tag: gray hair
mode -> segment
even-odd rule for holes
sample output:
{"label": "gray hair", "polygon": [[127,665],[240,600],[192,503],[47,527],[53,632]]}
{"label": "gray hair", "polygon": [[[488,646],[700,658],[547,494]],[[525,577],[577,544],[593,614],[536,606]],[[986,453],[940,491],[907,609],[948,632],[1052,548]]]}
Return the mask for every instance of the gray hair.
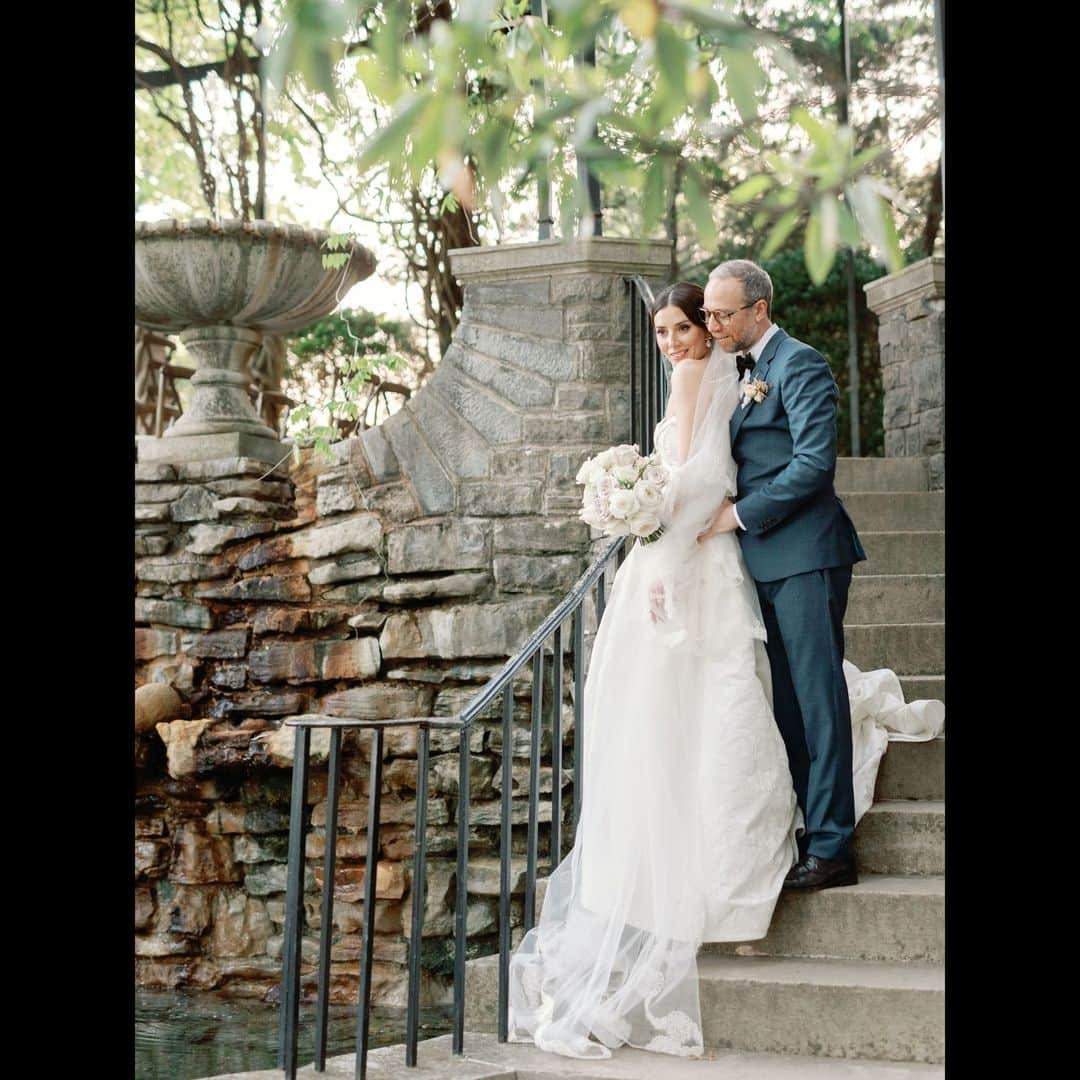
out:
{"label": "gray hair", "polygon": [[773,284],[769,275],[762,267],[747,259],[733,259],[725,261],[713,268],[709,275],[709,280],[721,278],[730,278],[740,281],[743,287],[745,303],[749,305],[763,298],[767,305],[767,315],[772,319]]}

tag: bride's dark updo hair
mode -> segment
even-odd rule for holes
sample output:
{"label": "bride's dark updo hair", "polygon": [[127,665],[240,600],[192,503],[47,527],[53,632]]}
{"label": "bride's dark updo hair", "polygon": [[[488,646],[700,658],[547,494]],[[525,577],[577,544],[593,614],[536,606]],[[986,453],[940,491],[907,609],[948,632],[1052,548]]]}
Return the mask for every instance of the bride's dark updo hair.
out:
{"label": "bride's dark updo hair", "polygon": [[667,306],[674,306],[683,311],[691,322],[708,331],[700,309],[704,306],[704,293],[702,287],[688,282],[677,282],[661,290],[656,296],[650,310],[650,317],[654,320],[657,313]]}

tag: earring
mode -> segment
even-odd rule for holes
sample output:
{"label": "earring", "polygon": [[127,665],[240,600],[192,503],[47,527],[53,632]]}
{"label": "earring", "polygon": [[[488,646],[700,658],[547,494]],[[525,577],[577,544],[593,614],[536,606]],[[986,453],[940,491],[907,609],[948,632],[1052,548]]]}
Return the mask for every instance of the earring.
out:
{"label": "earring", "polygon": [[707,349],[711,349],[713,342],[713,338],[707,335],[705,344],[706,344]]}

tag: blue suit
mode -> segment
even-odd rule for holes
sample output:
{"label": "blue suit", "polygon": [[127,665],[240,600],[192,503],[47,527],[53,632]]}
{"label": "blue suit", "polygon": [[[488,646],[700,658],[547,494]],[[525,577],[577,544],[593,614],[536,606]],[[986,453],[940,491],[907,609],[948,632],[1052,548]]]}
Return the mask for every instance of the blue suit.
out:
{"label": "blue suit", "polygon": [[737,406],[730,423],[732,452],[738,468],[736,504],[744,528],[737,531],[746,564],[756,583],[767,633],[775,716],[786,745],[796,795],[806,823],[803,851],[826,859],[850,859],[854,821],[850,708],[843,671],[843,622],[853,564],[866,558],[854,526],[832,487],[836,463],[838,389],[823,356],[778,328],[763,350],[750,376],[769,385],[763,401]]}

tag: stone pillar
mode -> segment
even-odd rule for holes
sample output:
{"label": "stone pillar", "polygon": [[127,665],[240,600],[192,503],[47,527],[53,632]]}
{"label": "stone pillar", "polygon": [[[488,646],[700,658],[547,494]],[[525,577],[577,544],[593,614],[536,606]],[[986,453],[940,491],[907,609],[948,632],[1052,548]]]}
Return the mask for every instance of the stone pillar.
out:
{"label": "stone pillar", "polygon": [[945,257],[934,254],[895,273],[864,285],[868,305],[878,317],[884,400],[885,457],[924,456],[929,457],[930,488],[937,491],[945,487],[945,435],[944,416],[945,394]]}
{"label": "stone pillar", "polygon": [[454,341],[429,383],[396,414],[361,437],[377,482],[389,478],[396,466],[407,477],[424,515],[451,513],[490,516],[577,513],[581,492],[573,483],[577,468],[588,453],[629,438],[629,321],[623,275],[640,274],[658,285],[666,280],[670,264],[670,244],[586,236],[570,242],[548,241],[451,251],[452,270],[464,286],[464,308]]}

